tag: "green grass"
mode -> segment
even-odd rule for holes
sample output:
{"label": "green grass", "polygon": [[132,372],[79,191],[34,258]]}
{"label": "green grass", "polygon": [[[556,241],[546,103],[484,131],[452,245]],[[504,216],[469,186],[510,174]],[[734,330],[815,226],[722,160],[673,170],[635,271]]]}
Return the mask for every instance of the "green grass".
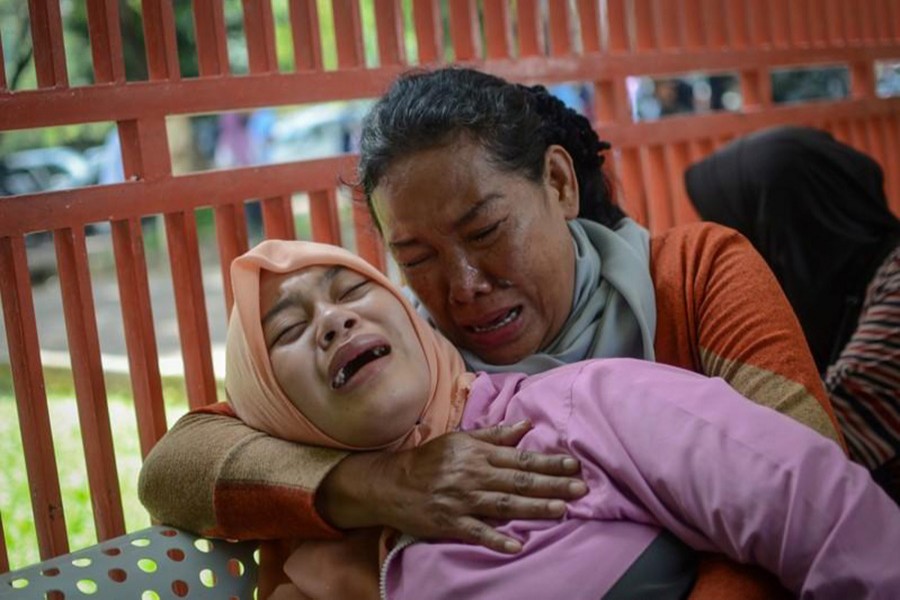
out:
{"label": "green grass", "polygon": [[[82,444],[71,374],[68,370],[49,370],[44,371],[56,460],[71,551],[95,544],[97,540],[95,532]],[[12,381],[9,366],[0,364],[0,511],[11,569],[15,570],[40,561],[37,544]],[[110,421],[113,435],[126,529],[131,531],[148,526],[151,520],[137,499],[137,480],[141,463],[140,448],[129,384],[126,376],[108,374],[106,378]],[[186,410],[183,383],[180,379],[164,379],[168,423],[172,424]]]}

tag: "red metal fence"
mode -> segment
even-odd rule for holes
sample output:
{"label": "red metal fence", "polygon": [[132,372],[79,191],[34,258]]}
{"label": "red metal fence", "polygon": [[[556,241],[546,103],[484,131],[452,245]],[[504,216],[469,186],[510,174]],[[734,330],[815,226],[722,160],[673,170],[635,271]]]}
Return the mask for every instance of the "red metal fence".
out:
{"label": "red metal fence", "polygon": [[[87,223],[110,223],[141,450],[146,454],[166,429],[141,218],[160,214],[164,221],[189,401],[192,408],[217,401],[197,232],[196,210],[212,207],[224,290],[228,290],[228,263],[249,246],[243,203],[261,198],[265,237],[295,237],[291,198],[296,193],[308,193],[313,239],[339,243],[338,174],[352,173],[352,156],[173,176],[166,117],[378,96],[409,64],[403,11],[411,9],[418,65],[444,64],[446,57],[522,82],[587,82],[593,89],[595,126],[616,148],[612,165],[626,210],[655,231],[696,218],[685,197],[681,176],[686,165],[736,136],[773,124],[800,123],[822,127],[877,158],[885,168],[887,189],[893,209],[900,213],[900,99],[875,96],[874,62],[900,59],[900,0],[517,0],[368,0],[376,16],[378,61],[365,57],[360,0],[288,0],[295,70],[280,73],[275,52],[273,13],[270,0],[242,0],[249,74],[230,74],[222,0],[192,0],[199,77],[185,78],[180,75],[172,3],[167,0],[141,0],[148,81],[126,83],[118,0],[87,0],[94,84],[69,86],[59,0],[28,0],[38,89],[10,92],[0,59],[0,131],[115,120],[120,136],[126,183],[0,198],[0,288],[37,536],[43,559],[69,550],[48,414],[25,237],[34,231],[52,230],[96,526],[100,540],[125,532],[101,360],[85,233]],[[667,76],[697,71],[737,73],[743,102],[742,110],[671,118],[653,122],[633,122],[626,82],[628,75]],[[844,100],[785,105],[773,104],[770,74],[777,68],[842,64],[852,72],[851,95]],[[385,258],[363,209],[351,212],[357,252],[383,267]],[[319,10],[324,5],[333,11],[338,67],[324,68]],[[0,542],[0,572],[9,568],[5,546]]]}

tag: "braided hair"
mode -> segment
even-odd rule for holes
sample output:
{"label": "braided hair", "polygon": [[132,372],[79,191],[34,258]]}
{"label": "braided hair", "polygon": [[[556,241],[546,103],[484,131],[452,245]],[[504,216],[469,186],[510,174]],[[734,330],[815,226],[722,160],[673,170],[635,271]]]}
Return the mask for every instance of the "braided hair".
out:
{"label": "braided hair", "polygon": [[601,168],[610,144],[599,139],[588,119],[571,109],[541,86],[526,86],[510,83],[498,77],[468,68],[449,67],[433,71],[413,72],[400,77],[374,106],[364,121],[358,170],[359,185],[372,212],[372,193],[387,170],[398,159],[425,150],[450,144],[465,136],[482,145],[495,165],[504,170],[520,174],[535,182],[540,182],[543,176],[545,154],[548,147],[555,144],[562,146],[571,156],[579,187],[579,216],[613,228],[626,215],[612,200],[611,184]]}

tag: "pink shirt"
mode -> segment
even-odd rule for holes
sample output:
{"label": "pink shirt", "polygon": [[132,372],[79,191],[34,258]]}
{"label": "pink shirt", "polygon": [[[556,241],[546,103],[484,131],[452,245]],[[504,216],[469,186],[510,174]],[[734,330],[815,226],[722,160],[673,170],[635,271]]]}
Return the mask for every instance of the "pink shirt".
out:
{"label": "pink shirt", "polygon": [[523,551],[514,557],[459,543],[416,543],[393,556],[386,568],[385,587],[389,598],[599,598],[609,589],[664,527],[696,549],[722,552],[738,561],[758,564],[775,574],[787,589],[807,598],[900,598],[900,509],[872,482],[867,470],[848,461],[837,444],[775,412],[744,399],[723,382],[669,366],[629,359],[583,361],[531,377],[516,374],[480,375],[474,383],[461,428],[471,429],[530,418],[534,426],[518,446],[523,449],[568,453],[580,459],[589,494],[571,504],[563,521],[510,521],[500,528],[525,543]]}

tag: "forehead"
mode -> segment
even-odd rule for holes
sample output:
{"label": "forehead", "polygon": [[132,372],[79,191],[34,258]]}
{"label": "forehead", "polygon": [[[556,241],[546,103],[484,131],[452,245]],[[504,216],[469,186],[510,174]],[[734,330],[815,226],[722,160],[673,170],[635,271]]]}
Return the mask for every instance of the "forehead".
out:
{"label": "forehead", "polygon": [[314,291],[325,288],[346,269],[340,266],[329,266],[315,265],[284,273],[278,273],[266,270],[262,270],[260,274],[260,295],[263,300],[276,298],[288,293],[294,294]]}
{"label": "forehead", "polygon": [[491,200],[507,195],[511,186],[523,183],[531,183],[525,176],[499,168],[493,163],[488,152],[479,144],[465,137],[448,145],[420,151],[400,159],[390,166],[373,193],[375,211],[388,237],[404,236],[406,230],[423,226],[448,232],[463,223],[472,211],[487,211],[495,203]]}

